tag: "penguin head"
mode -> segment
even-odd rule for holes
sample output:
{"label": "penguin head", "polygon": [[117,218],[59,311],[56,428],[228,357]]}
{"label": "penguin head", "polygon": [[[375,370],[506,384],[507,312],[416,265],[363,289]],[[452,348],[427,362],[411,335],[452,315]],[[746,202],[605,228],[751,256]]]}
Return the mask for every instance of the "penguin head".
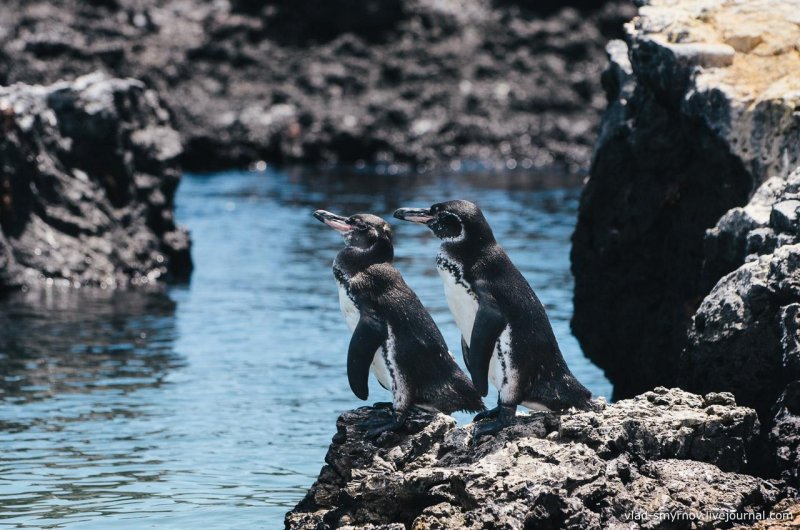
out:
{"label": "penguin head", "polygon": [[490,228],[480,208],[474,203],[464,200],[455,200],[434,204],[429,208],[400,208],[393,213],[395,218],[427,225],[437,237],[447,243],[458,243],[464,241],[486,242],[493,241],[493,236]]}
{"label": "penguin head", "polygon": [[357,251],[366,252],[376,252],[378,257],[386,258],[387,248],[389,253],[387,261],[392,261],[392,233],[390,225],[380,217],[369,214],[356,214],[349,217],[340,216],[324,210],[318,210],[313,214],[316,218],[342,234],[347,247]]}

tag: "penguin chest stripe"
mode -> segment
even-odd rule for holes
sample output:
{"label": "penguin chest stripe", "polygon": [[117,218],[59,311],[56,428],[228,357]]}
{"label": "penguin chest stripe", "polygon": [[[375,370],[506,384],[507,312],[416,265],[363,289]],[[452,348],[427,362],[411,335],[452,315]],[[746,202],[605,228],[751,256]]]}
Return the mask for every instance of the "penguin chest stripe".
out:
{"label": "penguin chest stripe", "polygon": [[337,282],[339,294],[339,301],[340,309],[348,327],[352,331],[354,331],[360,318],[360,313],[348,289],[346,284]]}
{"label": "penguin chest stripe", "polygon": [[469,347],[472,331],[478,308],[477,298],[464,278],[462,268],[456,263],[441,254],[437,259],[437,269],[443,281],[446,300],[456,323]]}
{"label": "penguin chest stripe", "polygon": [[512,367],[510,358],[511,354],[511,331],[510,326],[507,326],[501,333],[495,345],[489,365],[489,378],[492,383],[501,393],[501,397],[504,392],[513,393],[517,388],[517,376]]}
{"label": "penguin chest stripe", "polygon": [[345,319],[348,328],[353,331],[357,325],[360,318],[360,312],[357,307],[350,288],[349,279],[340,269],[333,267],[334,275],[338,290],[340,310]]}

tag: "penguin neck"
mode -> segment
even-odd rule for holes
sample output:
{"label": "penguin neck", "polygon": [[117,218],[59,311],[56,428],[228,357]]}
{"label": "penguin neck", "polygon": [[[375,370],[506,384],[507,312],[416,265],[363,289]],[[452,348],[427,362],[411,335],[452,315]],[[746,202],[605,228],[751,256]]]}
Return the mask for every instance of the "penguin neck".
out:
{"label": "penguin neck", "polygon": [[393,260],[393,247],[390,241],[382,239],[378,239],[372,246],[366,248],[351,246],[347,246],[338,253],[335,264],[350,276],[366,269],[372,265],[383,263],[391,263]]}
{"label": "penguin neck", "polygon": [[496,245],[496,241],[491,230],[487,228],[487,230],[483,230],[467,233],[465,237],[455,240],[443,240],[441,248],[446,254],[459,261],[466,266],[470,266],[486,253],[486,249]]}

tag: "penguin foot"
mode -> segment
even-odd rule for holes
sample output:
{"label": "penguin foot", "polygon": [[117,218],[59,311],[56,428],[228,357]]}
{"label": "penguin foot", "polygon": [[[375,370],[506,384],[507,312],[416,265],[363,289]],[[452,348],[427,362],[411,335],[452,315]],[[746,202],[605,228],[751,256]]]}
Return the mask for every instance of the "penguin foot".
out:
{"label": "penguin foot", "polygon": [[477,441],[480,437],[487,435],[495,434],[513,423],[516,413],[516,406],[512,405],[499,405],[496,417],[493,421],[480,423],[475,426],[473,432],[473,442]]}
{"label": "penguin foot", "polygon": [[393,408],[393,403],[391,402],[374,402],[371,408],[384,410]]}
{"label": "penguin foot", "polygon": [[486,419],[491,419],[495,418],[499,415],[501,406],[499,404],[498,406],[481,412],[475,415],[472,422],[477,422]]}
{"label": "penguin foot", "polygon": [[373,419],[366,420],[357,424],[357,427],[364,430],[372,428],[383,425],[389,422],[393,421],[393,414],[390,418],[386,413],[386,411],[380,410],[381,417]]}
{"label": "penguin foot", "polygon": [[376,439],[385,432],[394,432],[400,430],[405,424],[407,417],[407,413],[394,414],[394,412],[391,417],[385,420],[370,422],[372,424],[365,434],[365,438],[372,440]]}

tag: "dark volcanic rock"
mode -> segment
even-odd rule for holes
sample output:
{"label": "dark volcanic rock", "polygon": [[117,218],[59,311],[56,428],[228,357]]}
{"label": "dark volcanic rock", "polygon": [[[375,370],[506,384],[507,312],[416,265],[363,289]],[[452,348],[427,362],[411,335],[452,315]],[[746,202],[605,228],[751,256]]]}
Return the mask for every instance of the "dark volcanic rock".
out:
{"label": "dark volcanic rock", "polygon": [[[705,266],[705,231],[714,226],[733,207],[744,205],[758,184],[773,176],[783,179],[800,163],[800,116],[795,110],[800,102],[800,61],[794,49],[800,30],[791,20],[797,11],[789,4],[771,0],[742,3],[721,2],[710,5],[699,0],[678,3],[655,0],[640,8],[640,16],[626,26],[628,45],[620,41],[610,44],[611,65],[603,78],[609,102],[597,142],[573,240],[572,266],[575,277],[575,313],[572,327],[588,356],[601,366],[615,385],[615,398],[627,397],[660,384],[673,385],[678,381],[679,356],[687,344],[687,327],[700,302],[721,276],[739,266],[734,261],[745,248],[730,248],[731,256],[718,255]],[[791,223],[791,203],[775,211],[777,224]],[[731,243],[719,240],[719,246],[729,248]]]}
{"label": "dark volcanic rock", "polygon": [[735,393],[740,402],[757,409],[764,425],[770,457],[765,465],[772,466],[792,483],[799,484],[800,444],[800,404],[798,390],[800,386],[800,225],[798,221],[800,189],[800,169],[785,179],[771,178],[759,188],[745,207],[731,209],[706,236],[705,276],[709,277],[715,272],[736,269],[719,280],[699,307],[689,330],[689,342],[681,360],[679,383],[693,391],[728,390]]}
{"label": "dark volcanic rock", "polygon": [[689,332],[689,344],[682,359],[680,380],[683,387],[698,391],[725,390],[739,394],[741,403],[756,408],[763,417],[768,413],[789,381],[800,380],[800,372],[795,365],[794,351],[799,331],[797,318],[800,298],[800,245],[786,245],[772,253],[750,262],[721,279],[702,303],[694,317]]}
{"label": "dark volcanic rock", "polygon": [[187,278],[191,270],[188,233],[173,221],[173,199],[180,175],[177,163],[182,150],[178,134],[170,125],[169,114],[155,93],[136,80],[110,79],[101,74],[91,74],[70,83],[64,82],[45,87],[16,84],[0,90],[0,290],[44,283],[68,286],[86,285],[112,287],[126,284],[143,285],[161,280]]}
{"label": "dark volcanic rock", "polygon": [[796,380],[788,384],[775,405],[776,412],[772,420],[768,438],[769,443],[775,457],[775,464],[782,476],[791,484],[800,484],[800,381]]}
{"label": "dark volcanic rock", "polygon": [[99,69],[139,79],[160,92],[175,113],[176,126],[185,139],[184,167],[204,170],[254,161],[318,163],[359,161],[427,166],[456,159],[479,159],[516,167],[548,167],[571,171],[587,166],[604,100],[598,86],[604,43],[634,11],[628,3],[608,3],[603,7],[577,2],[584,12],[567,6],[543,16],[524,2],[491,2],[484,0],[379,0],[336,2],[235,1],[232,11],[227,3],[194,0],[119,0],[109,7],[75,0],[12,0],[0,3],[0,73],[10,82],[49,82]]}
{"label": "dark volcanic rock", "polygon": [[722,276],[736,269],[746,262],[755,260],[759,256],[772,253],[780,246],[800,243],[800,168],[785,178],[774,177],[768,180],[757,189],[746,206],[733,208],[718,221],[715,227],[707,231],[704,243],[703,288],[710,290]]}
{"label": "dark volcanic rock", "polygon": [[408,2],[404,0],[339,0],[335,2],[321,2],[317,0],[231,0],[232,11],[263,17],[265,29],[270,39],[291,45],[305,45],[329,41],[345,33],[351,33],[365,39],[369,42],[382,41],[396,37],[395,32],[408,14]]}
{"label": "dark volcanic rock", "polygon": [[[535,413],[497,435],[471,446],[471,426],[457,428],[451,418],[440,415],[411,423],[410,434],[386,434],[373,446],[355,425],[377,413],[365,407],[342,415],[321,473],[304,500],[286,516],[286,529],[379,528],[436,528],[440,529],[535,528],[582,529],[595,528],[678,528],[668,521],[632,521],[631,513],[769,510],[783,495],[777,486],[761,479],[736,473],[746,461],[759,429],[754,411],[736,406],[730,394],[693,395],[680,390],[660,388],[634,399],[622,401],[596,412],[572,412],[560,416],[549,413]],[[724,528],[732,526],[712,520],[700,520],[691,528]]]}
{"label": "dark volcanic rock", "polygon": [[592,163],[591,177],[583,194],[573,250],[573,268],[576,278],[574,329],[590,357],[603,366],[614,384],[618,398],[661,384],[677,384],[694,392],[731,391],[739,403],[756,408],[764,427],[761,438],[763,461],[754,462],[754,469],[764,475],[778,473],[797,486],[798,424],[796,390],[800,375],[798,356],[800,299],[800,163],[800,58],[794,49],[800,35],[794,6],[771,0],[742,3],[689,1],[676,4],[654,0],[640,9],[641,16],[626,26],[630,45],[615,41],[609,48],[612,64],[603,77],[610,101]]}

